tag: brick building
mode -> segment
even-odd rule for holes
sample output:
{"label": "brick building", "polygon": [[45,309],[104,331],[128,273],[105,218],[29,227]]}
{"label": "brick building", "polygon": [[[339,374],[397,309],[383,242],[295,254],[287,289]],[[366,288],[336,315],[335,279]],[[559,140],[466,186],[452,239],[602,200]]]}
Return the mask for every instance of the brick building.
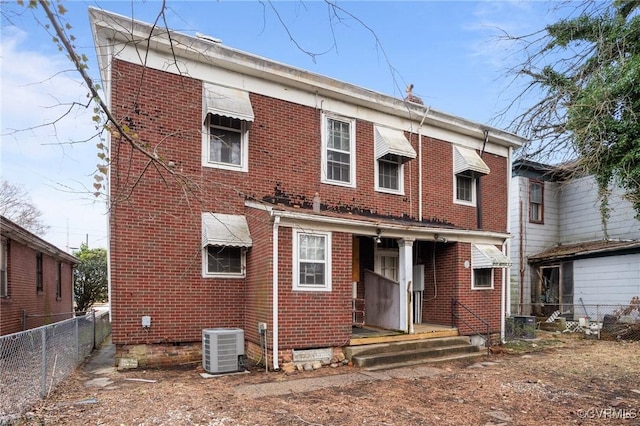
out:
{"label": "brick building", "polygon": [[61,250],[1,215],[0,218],[0,231],[1,235],[0,260],[0,335],[5,335],[59,321],[73,317],[73,266],[80,262],[77,258]]}
{"label": "brick building", "polygon": [[[417,324],[451,324],[453,297],[490,322],[492,333],[501,333],[506,280],[507,206],[512,149],[524,143],[520,137],[426,107],[414,97],[398,99],[229,48],[209,39],[153,30],[151,25],[92,8],[90,14],[104,86],[114,116],[168,166],[156,167],[114,135],[110,142],[110,298],[117,359],[134,359],[142,365],[162,365],[198,358],[203,328],[243,328],[248,356],[257,358],[262,354],[259,322],[265,325],[270,368],[290,360],[293,349],[341,348],[350,342],[354,325],[370,325],[412,334]],[[461,334],[473,333],[459,324]]]}

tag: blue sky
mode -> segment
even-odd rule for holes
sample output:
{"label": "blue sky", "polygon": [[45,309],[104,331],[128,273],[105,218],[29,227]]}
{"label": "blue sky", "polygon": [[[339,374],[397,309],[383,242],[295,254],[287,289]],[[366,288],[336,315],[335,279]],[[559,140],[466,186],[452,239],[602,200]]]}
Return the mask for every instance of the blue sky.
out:
{"label": "blue sky", "polygon": [[[493,120],[514,93],[504,73],[513,60],[509,46],[495,38],[504,30],[516,34],[529,33],[556,19],[547,12],[553,3],[514,1],[462,1],[378,2],[350,1],[336,3],[358,20],[338,10],[339,20],[331,18],[327,5],[320,1],[302,2],[298,1],[263,3],[256,1],[168,1],[167,19],[169,28],[192,35],[197,32],[221,39],[225,45],[393,96],[404,97],[406,84],[415,84],[414,93],[433,108],[479,122],[503,128],[508,124]],[[106,208],[104,202],[89,195],[98,161],[94,125],[91,120],[92,108],[74,108],[68,114],[70,102],[87,103],[86,91],[65,56],[61,54],[36,19],[44,19],[41,11],[32,12],[12,4],[3,6],[5,12],[23,11],[21,15],[11,15],[11,21],[3,19],[1,45],[1,173],[3,178],[23,186],[43,213],[43,220],[52,228],[43,238],[61,248],[76,247],[86,241],[93,247],[107,247]],[[154,21],[162,4],[158,1],[132,2],[128,1],[64,1],[78,50],[90,58],[90,74],[99,82],[87,9],[94,6],[147,22]]]}

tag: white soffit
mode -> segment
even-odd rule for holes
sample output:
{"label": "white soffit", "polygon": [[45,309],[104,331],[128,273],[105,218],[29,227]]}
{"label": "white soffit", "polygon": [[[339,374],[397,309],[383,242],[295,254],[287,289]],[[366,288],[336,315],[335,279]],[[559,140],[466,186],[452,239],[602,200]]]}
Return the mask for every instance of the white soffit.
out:
{"label": "white soffit", "polygon": [[236,215],[216,213],[202,213],[202,226],[203,246],[212,245],[218,246],[249,247],[253,245],[245,215]]}
{"label": "white soffit", "polygon": [[205,118],[207,114],[219,115],[239,119],[245,121],[254,122],[254,115],[249,97],[249,93],[247,91],[220,86],[210,83],[204,82],[204,92],[205,106],[204,110]]}
{"label": "white soffit", "polygon": [[474,269],[483,268],[506,268],[512,266],[512,261],[496,247],[492,245],[480,244],[473,244],[472,249],[472,264]]}
{"label": "white soffit", "polygon": [[478,174],[485,175],[490,174],[490,169],[478,154],[473,149],[463,148],[458,146],[454,146],[454,174],[461,174],[467,172],[474,172]]}
{"label": "white soffit", "polygon": [[379,126],[374,126],[375,142],[375,157],[378,159],[388,154],[393,154],[408,159],[412,159],[416,158],[416,153],[410,143],[406,138],[403,131]]}

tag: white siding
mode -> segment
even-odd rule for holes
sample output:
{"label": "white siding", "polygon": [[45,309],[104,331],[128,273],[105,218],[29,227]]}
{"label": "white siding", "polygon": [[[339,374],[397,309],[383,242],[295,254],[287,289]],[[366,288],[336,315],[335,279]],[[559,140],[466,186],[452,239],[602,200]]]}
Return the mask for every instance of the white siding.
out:
{"label": "white siding", "polygon": [[[564,185],[560,191],[560,237],[558,243],[568,243],[606,239],[605,231],[602,225],[600,211],[600,202],[597,197],[598,191],[596,181],[591,177],[576,179]],[[621,197],[621,191],[615,190],[609,198],[610,210],[610,218],[607,223],[608,239],[640,239],[640,222],[634,218],[635,213],[630,203]]]}
{"label": "white siding", "polygon": [[[510,215],[511,232],[515,235],[510,248],[510,257],[513,263],[510,276],[511,282],[512,305],[519,303],[520,271],[520,259],[522,255],[525,268],[523,280],[523,303],[530,304],[530,272],[527,260],[529,255],[535,254],[557,245],[559,224],[558,213],[559,207],[558,192],[558,184],[551,182],[544,182],[544,205],[544,224],[529,223],[529,178],[517,176],[512,178],[510,188],[511,217]],[[520,254],[520,238],[522,238],[523,248]]]}
{"label": "white siding", "polygon": [[633,296],[640,296],[640,254],[625,255],[576,260],[574,264],[574,304],[580,304],[580,297],[585,305],[605,304],[628,304]]}

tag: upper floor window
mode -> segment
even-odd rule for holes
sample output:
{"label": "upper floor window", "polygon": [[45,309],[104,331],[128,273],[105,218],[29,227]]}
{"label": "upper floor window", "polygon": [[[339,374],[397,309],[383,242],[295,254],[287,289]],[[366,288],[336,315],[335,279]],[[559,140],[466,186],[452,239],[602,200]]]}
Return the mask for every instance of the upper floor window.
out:
{"label": "upper floor window", "polygon": [[42,292],[43,290],[43,255],[40,251],[36,255],[36,288],[37,292]]}
{"label": "upper floor window", "polygon": [[378,191],[399,194],[404,194],[404,178],[403,163],[416,157],[415,151],[410,143],[405,136],[403,131],[375,125],[374,128],[374,137],[375,147],[374,151],[376,162],[375,166],[376,176],[376,182],[375,189]]}
{"label": "upper floor window", "polygon": [[8,297],[8,272],[7,274],[8,266],[8,244],[6,239],[2,239],[0,246],[0,297]]}
{"label": "upper floor window", "polygon": [[327,232],[306,232],[293,230],[293,289],[305,291],[331,291],[331,234]]}
{"label": "upper floor window", "polygon": [[322,141],[322,182],[347,186],[355,187],[355,120],[343,118],[322,114],[322,129],[321,133]]}
{"label": "upper floor window", "polygon": [[208,137],[208,154],[207,161],[210,165],[225,166],[225,168],[244,169],[246,162],[247,141],[248,139],[245,122],[234,118],[210,114],[207,119]]}
{"label": "upper floor window", "polygon": [[402,192],[402,164],[398,155],[388,154],[378,159],[377,163],[378,171],[377,189],[382,190],[389,190],[392,192]]}
{"label": "upper floor window", "polygon": [[476,179],[481,176],[486,175],[490,173],[490,169],[475,150],[453,145],[453,152],[454,191],[454,202],[469,205],[475,206],[476,202]]}
{"label": "upper floor window", "polygon": [[203,149],[202,162],[203,166],[248,172],[248,147],[249,139],[248,130],[254,119],[253,112],[248,92],[242,90],[220,86],[205,82],[203,88],[204,105],[203,110],[204,116]]}
{"label": "upper floor window", "polygon": [[456,201],[462,203],[475,205],[475,179],[469,176],[461,175],[455,175],[455,197]]}
{"label": "upper floor window", "polygon": [[543,195],[544,191],[544,183],[539,181],[531,180],[529,182],[529,218],[530,222],[535,223],[543,223],[544,219],[544,208],[544,199]]}

